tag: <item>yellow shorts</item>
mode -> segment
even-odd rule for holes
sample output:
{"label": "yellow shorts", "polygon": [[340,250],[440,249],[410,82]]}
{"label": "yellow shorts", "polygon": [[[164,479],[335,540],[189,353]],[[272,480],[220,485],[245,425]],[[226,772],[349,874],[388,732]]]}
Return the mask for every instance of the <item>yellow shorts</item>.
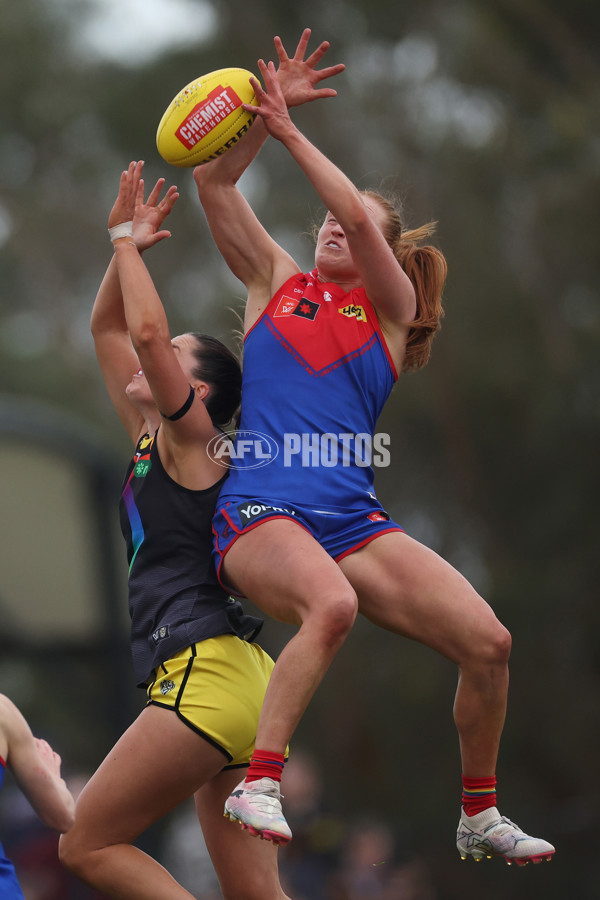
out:
{"label": "yellow shorts", "polygon": [[147,687],[148,703],[174,710],[182,721],[225,754],[228,762],[223,768],[234,768],[248,765],[254,748],[257,725],[266,689],[274,664],[270,656],[257,644],[244,641],[234,635],[225,634],[193,644],[159,666],[154,672],[155,680]]}

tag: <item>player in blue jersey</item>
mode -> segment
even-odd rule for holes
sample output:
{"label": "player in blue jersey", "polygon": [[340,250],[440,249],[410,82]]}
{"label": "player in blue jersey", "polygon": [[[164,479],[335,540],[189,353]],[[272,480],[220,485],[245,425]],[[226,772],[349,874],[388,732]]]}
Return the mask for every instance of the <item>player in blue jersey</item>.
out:
{"label": "player in blue jersey", "polygon": [[[459,678],[454,714],[460,741],[464,786],[457,844],[461,856],[497,855],[518,863],[549,858],[555,849],[547,842],[529,837],[496,812],[495,769],[506,709],[510,635],[472,586],[442,558],[404,533],[386,514],[374,494],[368,444],[380,411],[398,374],[424,366],[442,313],[441,298],[447,264],[437,248],[417,246],[432,228],[406,231],[396,210],[376,193],[362,192],[293,125],[272,66],[258,61],[265,88],[253,80],[259,106],[249,108],[259,117],[244,140],[219,160],[194,170],[196,184],[213,236],[230,269],[247,286],[241,435],[231,461],[235,465],[220,497],[215,518],[215,555],[222,583],[253,600],[266,614],[300,627],[278,659],[263,706],[253,760],[246,779],[227,800],[226,813],[244,826],[292,837],[278,801],[284,749],[330,663],[351,628],[357,611],[382,627],[428,645],[459,665]],[[328,211],[317,238],[314,270],[306,274],[263,228],[236,185],[268,134],[278,140],[301,168]]]}
{"label": "player in blue jersey", "polygon": [[[46,741],[34,737],[28,724],[20,711],[7,696],[0,694],[0,789],[3,783],[5,771],[8,768],[42,822],[55,831],[66,832],[73,824],[74,800],[61,775],[61,758]],[[0,843],[0,899],[5,900],[24,900],[13,864],[6,857]]]}

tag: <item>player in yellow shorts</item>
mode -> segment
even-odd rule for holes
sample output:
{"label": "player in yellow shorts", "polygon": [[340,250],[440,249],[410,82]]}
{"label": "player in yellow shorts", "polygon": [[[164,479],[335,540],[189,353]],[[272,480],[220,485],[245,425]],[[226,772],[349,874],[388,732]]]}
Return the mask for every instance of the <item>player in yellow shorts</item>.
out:
{"label": "player in yellow shorts", "polygon": [[222,813],[225,799],[239,779],[239,767],[247,766],[252,752],[257,722],[273,663],[268,654],[252,643],[262,624],[219,586],[211,559],[211,519],[225,472],[207,451],[210,440],[233,418],[239,405],[241,380],[238,360],[224,345],[208,336],[189,334],[170,339],[165,313],[140,253],[168,233],[158,230],[178,196],[172,187],[159,202],[162,179],[143,203],[142,163],[132,163],[121,178],[119,194],[108,223],[115,252],[98,294],[92,315],[92,329],[98,358],[110,396],[136,448],[122,485],[121,526],[128,550],[132,656],[136,683],[149,691],[148,704],[103,761],[77,800],[74,825],[61,839],[59,851],[62,862],[83,881],[110,897],[170,900],[192,897],[160,864],[132,844],[140,834],[184,800],[194,796],[206,843],[225,897],[285,900],[277,868],[277,849],[227,825]]}
{"label": "player in yellow shorts", "polygon": [[233,634],[223,634],[189,646],[155,669],[155,678],[148,687],[149,704],[174,710],[182,721],[225,755],[229,759],[225,769],[247,767],[254,748],[256,725],[274,662],[259,645],[242,640]]}
{"label": "player in yellow shorts", "polygon": [[[136,683],[148,691],[148,704],[106,757],[77,800],[74,826],[61,838],[59,853],[64,866],[105,895],[123,900],[188,900],[192,896],[157,862],[132,844],[150,825],[192,796],[225,900],[287,900],[278,877],[277,845],[252,839],[246,831],[231,828],[223,814],[224,804],[252,755],[257,722],[274,661],[253,642],[263,622],[251,616],[218,583],[211,556],[211,529],[216,499],[228,471],[210,448],[235,415],[240,404],[241,374],[238,360],[222,343],[206,335],[184,334],[171,340],[165,312],[140,253],[170,234],[161,227],[179,195],[173,186],[159,200],[164,182],[159,180],[145,203],[141,161],[122,173],[118,197],[107,223],[115,251],[97,296],[92,315],[92,330],[98,359],[110,397],[135,447],[123,484],[120,509],[122,530],[128,551],[132,657]],[[310,31],[305,31],[291,60],[279,43],[280,77],[291,103],[297,104],[336,92],[317,88],[318,82],[344,67],[314,70],[328,46],[323,44],[304,61]]]}

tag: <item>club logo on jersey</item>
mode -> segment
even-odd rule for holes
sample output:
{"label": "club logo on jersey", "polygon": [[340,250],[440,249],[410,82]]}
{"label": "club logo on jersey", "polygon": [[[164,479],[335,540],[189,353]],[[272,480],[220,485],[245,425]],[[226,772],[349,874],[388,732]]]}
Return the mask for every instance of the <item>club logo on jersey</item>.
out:
{"label": "club logo on jersey", "polygon": [[368,515],[367,517],[370,521],[374,522],[378,522],[389,521],[390,519],[389,515],[383,511],[377,511]]}
{"label": "club logo on jersey", "polygon": [[293,509],[271,506],[256,500],[251,500],[237,505],[237,509],[243,526],[257,518],[267,514],[275,515],[278,513],[284,513],[292,516],[297,515]]}
{"label": "club logo on jersey", "polygon": [[163,696],[175,689],[176,685],[172,680],[168,679],[163,679],[160,684],[160,691]]}
{"label": "club logo on jersey", "polygon": [[347,317],[354,317],[359,322],[367,323],[367,316],[364,307],[350,304],[338,310],[339,313]]}
{"label": "club logo on jersey", "polygon": [[283,295],[280,300],[274,313],[273,312],[274,317],[290,316],[293,312],[298,303],[298,298],[293,298]]}
{"label": "club logo on jersey", "polygon": [[314,320],[318,311],[320,304],[302,297],[300,300],[283,295],[280,300],[273,314],[274,317],[287,317],[293,315],[310,320]]}
{"label": "club logo on jersey", "polygon": [[302,297],[298,303],[292,314],[299,317],[313,321],[315,318],[320,307],[320,304]]}
{"label": "club logo on jersey", "polygon": [[157,644],[161,640],[169,636],[169,625],[164,625],[151,634],[153,639]]}
{"label": "club logo on jersey", "polygon": [[151,469],[152,465],[150,458],[143,458],[138,461],[135,465],[133,471],[134,477],[145,477]]}

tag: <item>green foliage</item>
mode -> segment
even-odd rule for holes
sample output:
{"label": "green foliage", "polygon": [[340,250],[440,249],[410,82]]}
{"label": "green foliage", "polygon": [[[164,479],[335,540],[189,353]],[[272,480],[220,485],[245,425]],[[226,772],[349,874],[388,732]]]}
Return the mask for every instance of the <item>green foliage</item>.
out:
{"label": "green foliage", "polygon": [[[279,33],[290,50],[307,22],[316,40],[331,40],[330,62],[346,61],[348,71],[336,81],[339,97],[293,113],[308,133],[359,185],[395,189],[404,199],[409,224],[439,220],[439,242],[449,261],[445,322],[426,370],[400,380],[379,425],[391,435],[392,466],[378,472],[378,492],[392,515],[463,570],[485,594],[514,634],[513,688],[499,778],[516,816],[565,848],[593,846],[589,818],[599,802],[589,776],[594,748],[589,732],[598,727],[598,477],[600,354],[599,187],[597,3],[515,0],[398,3],[382,0],[286,5],[272,1],[227,0],[214,6],[218,28],[199,48],[167,50],[144,64],[116,63],[78,52],[78,29],[85,5],[3,0],[0,39],[0,240],[0,383],[6,392],[42,400],[105,428],[107,444],[122,442],[118,425],[104,398],[88,332],[89,312],[110,253],[105,224],[121,170],[132,157],[147,160],[147,183],[162,173],[178,183],[182,196],[169,224],[175,237],[147,256],[175,332],[196,327],[230,340],[244,291],[228,276],[211,242],[187,171],[166,171],[153,146],[156,124],[173,94],[199,73],[232,64],[256,70],[256,58],[272,56],[272,36]],[[320,733],[327,777],[339,792],[346,778],[376,780],[360,799],[422,835],[426,817],[446,809],[434,841],[451,845],[458,791],[458,757],[451,721],[452,669],[422,650],[359,626],[302,724],[301,740],[317,749]],[[281,148],[266,146],[248,183],[259,218],[310,262],[311,247],[301,236],[320,205]],[[525,880],[501,891],[487,881],[488,897],[594,896],[593,876],[585,869],[574,883],[571,863],[556,859],[556,885],[546,878],[542,892]],[[392,816],[384,799],[390,787],[403,801]],[[366,732],[380,747],[364,758]]]}

